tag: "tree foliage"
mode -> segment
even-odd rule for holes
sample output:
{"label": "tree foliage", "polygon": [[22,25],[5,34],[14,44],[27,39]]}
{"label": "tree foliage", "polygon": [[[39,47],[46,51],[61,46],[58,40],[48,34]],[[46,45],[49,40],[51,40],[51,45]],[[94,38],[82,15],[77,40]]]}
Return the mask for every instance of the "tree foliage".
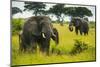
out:
{"label": "tree foliage", "polygon": [[25,10],[29,11],[33,11],[33,14],[35,14],[35,16],[40,15],[46,12],[44,11],[46,10],[44,10],[46,6],[44,3],[40,2],[24,2],[25,6],[23,7],[25,8],[24,11],[27,11]]}
{"label": "tree foliage", "polygon": [[49,9],[49,13],[53,14],[57,17],[58,21],[59,22],[63,21],[64,16],[65,12],[64,6],[66,5],[63,4],[57,4],[53,6]]}
{"label": "tree foliage", "polygon": [[19,13],[22,13],[22,10],[20,8],[16,7],[12,7],[12,15]]}
{"label": "tree foliage", "polygon": [[92,10],[87,9],[89,8],[83,7],[66,7],[66,14],[73,17],[79,17],[92,16],[93,15],[91,11]]}

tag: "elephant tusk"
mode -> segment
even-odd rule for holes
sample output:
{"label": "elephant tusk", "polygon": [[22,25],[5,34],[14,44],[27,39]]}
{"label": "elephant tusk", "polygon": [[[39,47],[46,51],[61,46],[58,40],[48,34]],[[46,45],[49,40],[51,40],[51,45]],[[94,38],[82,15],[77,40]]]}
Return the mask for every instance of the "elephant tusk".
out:
{"label": "elephant tusk", "polygon": [[55,36],[57,35],[53,34],[54,37],[57,37]]}
{"label": "elephant tusk", "polygon": [[42,33],[43,38],[45,38],[47,37],[43,34],[45,33]]}

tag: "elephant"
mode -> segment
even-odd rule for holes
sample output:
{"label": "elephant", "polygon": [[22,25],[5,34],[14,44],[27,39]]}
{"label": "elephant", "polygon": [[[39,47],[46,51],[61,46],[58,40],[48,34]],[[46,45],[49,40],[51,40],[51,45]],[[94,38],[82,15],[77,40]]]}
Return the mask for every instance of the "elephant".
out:
{"label": "elephant", "polygon": [[85,34],[83,35],[88,35],[89,30],[88,19],[89,18],[82,18],[78,17],[73,17],[71,20],[70,24],[69,22],[69,29],[72,33],[73,29],[73,27],[75,27],[75,31],[78,36],[78,31],[80,31],[80,35]]}
{"label": "elephant", "polygon": [[35,51],[38,43],[38,46],[39,44],[40,50],[43,52],[47,52],[45,53],[49,54],[50,41],[51,37],[55,42],[57,45],[59,42],[59,35],[57,29],[53,27],[54,26],[50,23],[52,22],[50,18],[46,16],[34,16],[30,17],[27,21],[26,20],[23,27],[22,32],[23,33],[19,34],[19,40],[21,40],[20,43],[20,50],[25,52],[26,51]]}
{"label": "elephant", "polygon": [[56,28],[53,28],[53,31],[56,36],[52,36],[51,38],[57,43],[55,44],[59,44],[59,34]]}

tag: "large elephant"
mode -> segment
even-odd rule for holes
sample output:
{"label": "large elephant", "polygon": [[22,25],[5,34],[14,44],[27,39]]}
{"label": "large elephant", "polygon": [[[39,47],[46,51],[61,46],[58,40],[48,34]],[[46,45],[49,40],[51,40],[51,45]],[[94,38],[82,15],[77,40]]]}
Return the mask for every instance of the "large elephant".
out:
{"label": "large elephant", "polygon": [[53,28],[53,25],[50,23],[52,22],[50,18],[46,16],[32,16],[34,17],[30,17],[25,23],[23,27],[23,31],[22,29],[23,32],[19,35],[21,36],[19,36],[21,41],[20,44],[20,50],[22,51],[26,51],[31,50],[32,51],[36,50],[37,44],[39,45],[41,51],[44,52],[49,53],[50,42],[50,38],[52,38],[56,43],[57,45],[59,43],[59,39],[58,41],[59,37],[57,29]]}
{"label": "large elephant", "polygon": [[86,18],[75,17],[74,16],[69,24],[69,30],[72,31],[73,31],[73,25],[75,27],[75,31],[78,36],[78,31],[80,31],[81,36],[82,34],[86,35],[87,34],[88,35],[89,28],[88,23],[88,19]]}

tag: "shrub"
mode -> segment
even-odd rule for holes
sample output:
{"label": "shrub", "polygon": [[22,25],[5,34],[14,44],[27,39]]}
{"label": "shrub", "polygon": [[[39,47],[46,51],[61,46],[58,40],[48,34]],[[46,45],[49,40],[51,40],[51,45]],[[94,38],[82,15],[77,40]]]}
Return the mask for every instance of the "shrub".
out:
{"label": "shrub", "polygon": [[23,23],[23,19],[19,18],[20,19],[12,19],[12,24],[11,22],[12,28],[12,34],[17,34],[22,28]]}
{"label": "shrub", "polygon": [[90,21],[89,25],[91,29],[92,28],[95,28],[95,22],[94,21]]}
{"label": "shrub", "polygon": [[75,42],[74,46],[71,51],[71,53],[70,51],[71,55],[76,55],[74,54],[80,53],[88,48],[88,44],[87,44],[84,42],[77,40],[75,40]]}

